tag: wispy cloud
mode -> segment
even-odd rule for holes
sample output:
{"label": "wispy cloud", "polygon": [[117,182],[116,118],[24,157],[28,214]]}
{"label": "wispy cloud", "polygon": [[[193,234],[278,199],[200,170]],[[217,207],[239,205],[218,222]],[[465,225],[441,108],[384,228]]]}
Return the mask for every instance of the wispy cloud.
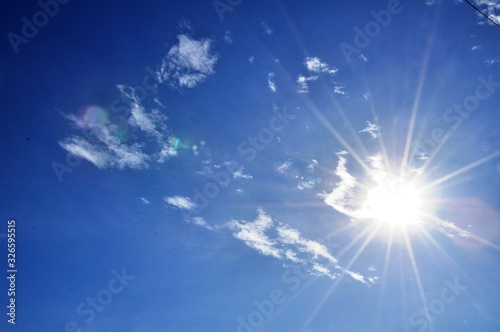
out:
{"label": "wispy cloud", "polygon": [[[378,218],[378,214],[373,209],[378,207],[373,207],[366,203],[367,191],[374,188],[387,187],[396,187],[402,184],[402,178],[391,175],[387,170],[385,166],[383,153],[379,153],[368,156],[366,159],[369,169],[367,172],[368,184],[360,184],[355,176],[348,171],[347,166],[347,152],[343,151],[338,154],[339,161],[334,173],[339,179],[332,191],[328,193],[324,192],[318,195],[323,199],[325,203],[337,211],[357,221],[372,221]],[[434,223],[444,233],[449,236],[455,236],[468,237],[467,232],[455,226],[452,222],[442,221],[437,218],[429,221],[426,217],[426,222]],[[420,169],[414,169],[413,172],[419,173]],[[422,222],[419,217],[419,222]]]}
{"label": "wispy cloud", "polygon": [[487,59],[482,62],[484,63],[488,66],[490,66],[496,63],[500,63],[500,59]]}
{"label": "wispy cloud", "polygon": [[[118,85],[117,87],[129,107],[121,118],[114,118],[113,114],[97,106],[89,106],[81,110],[79,114],[65,116],[84,137],[74,135],[58,142],[60,146],[71,154],[82,158],[90,162],[100,169],[111,168],[122,169],[126,168],[141,169],[148,168],[151,162],[157,162],[162,163],[167,159],[178,154],[169,142],[168,138],[163,134],[167,132],[166,117],[157,109],[147,110],[141,105],[140,100],[133,88],[123,85]],[[126,133],[135,131],[134,137]]]}
{"label": "wispy cloud", "polygon": [[273,73],[275,72],[270,72],[267,77],[268,81],[268,85],[269,89],[273,92],[276,92],[277,90],[276,85],[273,80],[275,74]]}
{"label": "wispy cloud", "polygon": [[[476,6],[480,8],[489,18],[498,24],[500,24],[500,2],[497,0],[475,0]],[[477,13],[479,20],[480,18],[479,24],[493,24],[482,15],[479,13]]]}
{"label": "wispy cloud", "polygon": [[177,208],[186,210],[190,210],[195,208],[196,206],[194,202],[188,197],[181,196],[177,195],[178,196],[166,197],[165,196],[164,201],[169,204]]}
{"label": "wispy cloud", "polygon": [[140,197],[141,201],[145,204],[148,205],[152,203],[147,199],[143,197]]}
{"label": "wispy cloud", "polygon": [[235,171],[234,171],[232,175],[234,179],[252,179],[253,177],[252,175],[246,174],[245,174],[243,170],[244,170],[243,166],[241,166]]}
{"label": "wispy cloud", "polygon": [[[329,65],[321,60],[317,57],[307,57],[304,61],[304,65],[308,71],[315,74],[308,76],[302,75],[302,74],[298,76],[296,81],[298,86],[297,91],[299,93],[308,93],[309,89],[308,84],[309,81],[313,81],[318,79],[320,74],[327,74],[332,75],[336,73],[338,69]],[[345,95],[343,88],[340,84],[336,84],[334,91],[336,93],[343,94]]]}
{"label": "wispy cloud", "polygon": [[372,123],[369,121],[367,121],[367,127],[358,132],[361,133],[367,133],[372,137],[370,138],[375,139],[379,137],[380,135],[380,127],[376,124]]}
{"label": "wispy cloud", "polygon": [[258,214],[256,219],[251,222],[232,220],[226,225],[231,231],[234,237],[242,241],[249,247],[256,250],[263,255],[273,257],[284,261],[289,264],[301,264],[305,266],[311,274],[318,275],[324,275],[334,279],[343,274],[348,274],[354,279],[363,283],[367,283],[362,275],[348,270],[340,266],[337,259],[330,253],[326,247],[318,242],[304,238],[298,230],[292,228],[288,225],[281,223],[275,223],[271,217],[262,209],[258,209]]}
{"label": "wispy cloud", "polygon": [[273,30],[269,28],[269,26],[264,22],[261,23],[261,24],[264,34],[268,35],[272,35],[273,34]]}
{"label": "wispy cloud", "polygon": [[233,42],[232,35],[230,31],[228,30],[226,30],[222,38],[223,39],[225,43],[230,44],[234,43]]}
{"label": "wispy cloud", "polygon": [[207,229],[210,230],[215,231],[217,228],[208,224],[205,219],[204,219],[201,217],[196,217],[189,219],[188,222],[196,225]]}
{"label": "wispy cloud", "polygon": [[167,55],[162,61],[161,68],[156,74],[159,82],[169,82],[171,86],[177,86],[181,87],[192,88],[207,79],[210,75],[214,73],[214,67],[219,57],[211,52],[212,39],[201,39],[197,40],[181,33],[178,37],[179,42],[170,49]]}
{"label": "wispy cloud", "polygon": [[322,73],[335,74],[338,70],[338,69],[334,67],[330,67],[327,63],[320,60],[319,58],[315,57],[307,57],[305,60],[304,64],[309,71],[316,73]]}
{"label": "wispy cloud", "polygon": [[311,76],[307,77],[302,75],[299,75],[297,79],[297,83],[298,87],[297,92],[302,93],[308,93],[309,90],[308,83],[310,81],[318,80],[319,76]]}

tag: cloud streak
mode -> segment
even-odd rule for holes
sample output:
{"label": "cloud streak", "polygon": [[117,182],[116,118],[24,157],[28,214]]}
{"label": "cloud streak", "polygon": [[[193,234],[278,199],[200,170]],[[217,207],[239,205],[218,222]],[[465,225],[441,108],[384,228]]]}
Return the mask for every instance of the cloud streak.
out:
{"label": "cloud streak", "polygon": [[324,275],[334,279],[343,274],[347,274],[354,279],[363,283],[367,283],[362,275],[348,270],[340,266],[338,260],[330,253],[326,247],[318,242],[304,238],[299,231],[285,224],[277,224],[263,209],[258,209],[258,214],[256,219],[250,222],[233,220],[226,224],[232,233],[234,237],[242,241],[249,247],[266,256],[270,256],[288,263],[302,264],[308,269],[309,273],[316,275]]}

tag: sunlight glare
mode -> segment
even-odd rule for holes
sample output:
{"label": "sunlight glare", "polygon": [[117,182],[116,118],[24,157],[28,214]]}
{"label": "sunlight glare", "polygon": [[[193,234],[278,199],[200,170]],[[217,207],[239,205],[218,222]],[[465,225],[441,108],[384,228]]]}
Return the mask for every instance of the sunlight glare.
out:
{"label": "sunlight glare", "polygon": [[416,223],[418,221],[419,211],[421,204],[421,200],[416,189],[412,184],[402,180],[394,180],[390,181],[385,181],[376,185],[374,188],[369,189],[365,205],[366,211],[369,218],[383,223],[387,223],[391,225],[403,225]]}

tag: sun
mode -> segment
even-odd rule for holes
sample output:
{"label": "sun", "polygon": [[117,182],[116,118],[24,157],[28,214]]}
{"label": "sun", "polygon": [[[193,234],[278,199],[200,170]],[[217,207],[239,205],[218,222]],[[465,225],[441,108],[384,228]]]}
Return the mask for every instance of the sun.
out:
{"label": "sun", "polygon": [[405,225],[417,223],[419,219],[421,205],[422,201],[417,190],[414,185],[410,182],[392,177],[388,177],[368,190],[367,196],[364,206],[364,212],[369,219],[375,220],[381,223],[392,225]]}

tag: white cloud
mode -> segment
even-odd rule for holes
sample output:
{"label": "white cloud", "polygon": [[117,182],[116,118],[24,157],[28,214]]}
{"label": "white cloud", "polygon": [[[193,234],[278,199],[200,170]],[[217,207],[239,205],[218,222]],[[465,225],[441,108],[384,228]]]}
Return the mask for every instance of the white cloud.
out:
{"label": "white cloud", "polygon": [[263,210],[259,210],[257,219],[252,222],[242,222],[234,220],[230,221],[226,226],[233,232],[233,236],[238,239],[243,241],[246,245],[254,249],[267,256],[272,256],[281,259],[283,258],[283,253],[281,249],[275,248],[276,244],[276,241],[271,239],[265,234],[267,230],[271,229],[273,226],[273,221]]}
{"label": "white cloud", "polygon": [[252,179],[253,177],[253,176],[248,174],[244,174],[243,170],[243,166],[241,166],[235,171],[234,172],[232,175],[234,179]]}
{"label": "white cloud", "polygon": [[149,205],[151,202],[147,199],[143,197],[140,197],[141,200],[144,204]]}
{"label": "white cloud", "polygon": [[312,173],[315,169],[318,164],[318,161],[314,159],[312,159],[310,163],[309,163],[307,167],[308,171]]}
{"label": "white cloud", "polygon": [[320,77],[318,76],[312,76],[306,77],[302,75],[299,75],[297,79],[298,88],[297,92],[302,93],[307,93],[308,91],[308,81],[313,81],[318,79]]}
{"label": "white cloud", "polygon": [[347,161],[344,156],[345,152],[344,151],[337,153],[339,160],[335,173],[335,175],[339,177],[340,181],[330,193],[324,193],[318,195],[323,198],[326,204],[331,206],[336,210],[344,214],[352,217],[356,217],[356,212],[351,209],[354,204],[353,198],[354,194],[354,190],[358,184],[356,178],[349,173],[346,166]]}
{"label": "white cloud", "polygon": [[256,57],[252,56],[251,57],[250,56],[248,60],[252,65],[253,63],[255,58]]}
{"label": "white cloud", "polygon": [[496,63],[500,63],[500,59],[487,59],[482,62],[484,63],[488,66],[490,66]]}
{"label": "white cloud", "polygon": [[281,165],[277,167],[276,171],[282,174],[289,170],[292,165],[292,162],[290,161],[286,161]]}
{"label": "white cloud", "polygon": [[214,227],[208,224],[203,218],[199,217],[195,217],[191,219],[188,222],[207,229],[212,231],[216,230],[216,227]]}
{"label": "white cloud", "polygon": [[[322,61],[316,57],[307,57],[304,61],[305,67],[311,72],[317,74],[328,74],[333,75],[339,70],[335,67],[331,67],[326,63]],[[299,93],[308,93],[308,82],[311,81],[316,80],[320,77],[318,75],[314,75],[310,76],[299,75],[296,81],[298,86],[297,91]],[[338,93],[345,95],[345,93],[343,90],[343,86],[337,84],[333,92]]]}
{"label": "white cloud", "polygon": [[[90,106],[79,116],[71,115],[65,116],[80,132],[85,138],[74,136],[64,139],[58,143],[65,150],[90,162],[101,169],[110,168],[117,168],[122,169],[126,168],[141,169],[148,168],[150,162],[158,162],[162,163],[168,158],[176,155],[176,151],[162,133],[167,131],[166,118],[158,109],[148,111],[141,105],[140,100],[134,89],[128,86],[118,85],[118,89],[124,97],[129,107],[120,119],[113,118],[113,114],[97,106]],[[133,136],[126,133],[135,132]],[[150,153],[143,152],[147,149]]]}
{"label": "white cloud", "polygon": [[367,121],[367,127],[360,131],[359,132],[359,133],[363,133],[365,132],[367,133],[374,139],[378,138],[380,135],[380,127],[376,124],[372,123],[369,121]]}
{"label": "white cloud", "polygon": [[161,69],[157,73],[157,78],[160,83],[167,81],[173,86],[192,88],[207,79],[209,75],[214,74],[214,67],[219,57],[211,53],[212,39],[203,39],[197,40],[182,34],[178,36],[179,43],[171,48],[166,56],[162,61]]}
{"label": "white cloud", "polygon": [[[383,153],[377,153],[366,158],[369,169],[367,172],[368,178],[372,185],[368,184],[360,185],[355,177],[348,170],[346,166],[347,160],[346,161],[347,152],[338,153],[339,161],[335,173],[340,180],[330,193],[323,193],[318,195],[323,199],[325,203],[344,215],[348,216],[357,221],[370,221],[376,219],[377,215],[367,203],[366,198],[367,189],[379,187],[395,187],[401,184],[404,179],[390,174],[386,168]],[[437,219],[429,221],[435,223],[443,233],[449,236],[456,236],[467,237],[469,233],[457,227],[452,223],[447,221],[443,221]],[[418,174],[420,169],[412,169],[411,171]]]}
{"label": "white cloud", "polygon": [[334,91],[332,91],[336,94],[339,94],[345,96],[347,96],[347,94],[344,89],[345,87],[343,85],[339,85],[337,83],[334,87]]}
{"label": "white cloud", "polygon": [[297,189],[301,190],[308,189],[312,189],[314,188],[316,183],[315,182],[314,180],[308,180],[306,181],[300,181],[297,186]]}
{"label": "white cloud", "polygon": [[273,34],[273,30],[269,28],[267,24],[264,22],[262,22],[261,25],[263,29],[264,33],[265,34],[269,35]]}
{"label": "white cloud", "polygon": [[74,137],[66,138],[58,144],[64,149],[73,155],[84,159],[92,163],[97,167],[101,169],[108,167],[110,157],[108,153],[95,146],[91,144],[86,140],[78,137]]}
{"label": "white cloud", "polygon": [[226,30],[222,38],[223,38],[224,41],[228,44],[232,44],[233,41],[231,32],[227,30]]}
{"label": "white cloud", "polygon": [[475,45],[471,47],[471,50],[474,51],[478,51],[483,48],[482,47],[481,45],[480,45]]}
{"label": "white cloud", "polygon": [[273,92],[277,92],[276,85],[273,81],[274,74],[272,71],[270,74],[269,72],[267,79],[268,77],[268,85],[269,89]]}
{"label": "white cloud", "polygon": [[[500,2],[497,0],[475,0],[476,6],[480,9],[493,21],[500,25]],[[480,19],[479,24],[484,24],[485,22],[489,24],[493,24],[482,15],[480,13],[476,13]]]}
{"label": "white cloud", "polygon": [[177,208],[186,210],[190,210],[195,208],[196,206],[195,204],[190,198],[182,196],[176,195],[178,196],[166,197],[165,196],[164,201],[169,204]]}
{"label": "white cloud", "polygon": [[305,60],[304,64],[309,71],[317,73],[323,73],[334,74],[339,70],[334,67],[332,68],[326,63],[321,61],[319,58],[315,57],[307,57]]}
{"label": "white cloud", "polygon": [[[254,221],[250,222],[232,220],[225,225],[232,231],[234,237],[242,241],[249,247],[256,250],[263,255],[270,256],[284,261],[288,263],[301,264],[305,266],[309,273],[316,275],[323,275],[335,278],[344,273],[349,275],[356,280],[363,283],[367,283],[362,275],[345,269],[339,265],[338,260],[330,253],[326,247],[318,242],[304,238],[299,231],[285,224],[276,224],[270,216],[261,209],[258,209],[258,216]],[[272,238],[270,234],[275,234]]]}

